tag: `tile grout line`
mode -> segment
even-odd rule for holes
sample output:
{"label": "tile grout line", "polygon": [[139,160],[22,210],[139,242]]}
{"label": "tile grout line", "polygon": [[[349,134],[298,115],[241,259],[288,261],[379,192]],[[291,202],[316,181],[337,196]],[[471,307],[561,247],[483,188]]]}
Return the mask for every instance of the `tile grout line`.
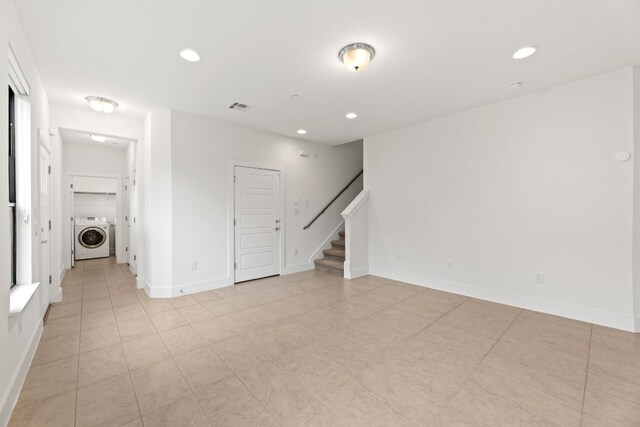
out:
{"label": "tile grout line", "polygon": [[587,366],[585,372],[585,379],[583,393],[583,398],[581,407],[580,420],[581,425],[582,425],[584,414],[584,410],[586,395],[588,377],[589,371],[591,347],[592,343],[593,335],[593,324],[590,324],[590,333],[588,353],[587,362]]}
{"label": "tile grout line", "polygon": [[82,337],[82,308],[84,301],[84,294],[85,288],[84,275],[85,271],[83,266],[82,295],[80,306],[80,327],[78,345],[77,365],[76,370],[75,398],[74,415],[74,427],[77,426],[78,403],[79,385],[79,376],[80,354],[80,348]]}
{"label": "tile grout line", "polygon": [[[469,379],[486,358],[493,350],[498,343],[502,338],[509,330],[524,311],[524,309],[520,309],[517,316],[513,319],[509,325],[498,338],[485,354],[482,358],[475,366],[473,369],[454,393],[452,393],[450,397],[442,407],[434,419],[436,419],[441,415],[443,410],[460,391],[469,380]],[[497,396],[499,398],[504,401],[505,400]]]}

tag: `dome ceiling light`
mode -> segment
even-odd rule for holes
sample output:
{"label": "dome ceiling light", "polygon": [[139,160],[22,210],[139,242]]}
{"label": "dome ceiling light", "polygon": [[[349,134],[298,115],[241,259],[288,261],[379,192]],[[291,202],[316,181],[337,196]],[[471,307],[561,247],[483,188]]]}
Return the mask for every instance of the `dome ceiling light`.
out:
{"label": "dome ceiling light", "polygon": [[85,98],[91,108],[95,111],[102,113],[110,113],[114,111],[118,107],[118,103],[112,100],[106,98],[95,96],[89,96]]}
{"label": "dome ceiling light", "polygon": [[354,43],[344,47],[339,51],[338,56],[341,62],[352,72],[359,72],[365,69],[373,58],[375,57],[375,49],[371,46],[364,43]]}
{"label": "dome ceiling light", "polygon": [[94,134],[90,135],[90,136],[92,140],[97,142],[102,143],[106,142],[106,136],[100,135],[92,135]]}

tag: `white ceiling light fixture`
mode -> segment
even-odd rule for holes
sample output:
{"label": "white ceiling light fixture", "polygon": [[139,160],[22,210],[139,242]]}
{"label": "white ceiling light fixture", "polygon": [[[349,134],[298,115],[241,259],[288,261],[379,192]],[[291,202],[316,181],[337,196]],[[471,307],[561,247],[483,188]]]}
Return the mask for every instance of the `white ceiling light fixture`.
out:
{"label": "white ceiling light fixture", "polygon": [[513,59],[523,59],[529,57],[535,53],[537,49],[535,46],[526,46],[519,49],[512,55]]}
{"label": "white ceiling light fixture", "polygon": [[355,113],[353,112],[349,112],[351,113],[347,113],[346,116],[347,119],[354,119],[358,117],[359,116]]}
{"label": "white ceiling light fixture", "polygon": [[90,136],[92,140],[97,142],[102,143],[106,142],[106,136],[100,135],[92,135],[94,134],[90,135]]}
{"label": "white ceiling light fixture", "polygon": [[521,81],[517,81],[519,82],[514,82],[508,85],[508,88],[512,90],[515,90],[520,88],[523,86],[523,82]]}
{"label": "white ceiling light fixture", "polygon": [[375,49],[370,45],[363,43],[354,43],[344,47],[339,51],[338,56],[341,62],[352,72],[359,72],[363,70],[368,66],[370,62],[375,56]]}
{"label": "white ceiling light fixture", "polygon": [[120,105],[116,102],[107,98],[100,97],[96,96],[89,96],[85,98],[89,105],[93,110],[98,112],[107,114],[112,112]]}
{"label": "white ceiling light fixture", "polygon": [[198,53],[191,49],[185,49],[180,52],[180,56],[185,60],[191,62],[197,62],[201,59]]}
{"label": "white ceiling light fixture", "polygon": [[297,130],[297,132],[298,134],[303,135],[307,133],[308,132],[304,129],[301,129]]}

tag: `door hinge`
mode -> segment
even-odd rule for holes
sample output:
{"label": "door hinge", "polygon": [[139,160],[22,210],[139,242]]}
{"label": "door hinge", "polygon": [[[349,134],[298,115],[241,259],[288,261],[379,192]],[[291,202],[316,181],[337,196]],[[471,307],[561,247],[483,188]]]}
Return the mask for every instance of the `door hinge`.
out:
{"label": "door hinge", "polygon": [[51,230],[52,228],[52,223],[50,219],[48,222],[48,229]]}
{"label": "door hinge", "polygon": [[125,216],[125,221],[128,221],[128,216]]}
{"label": "door hinge", "polygon": [[137,257],[135,254],[133,257],[134,261],[138,260],[137,259]]}
{"label": "door hinge", "polygon": [[49,275],[49,284],[52,284],[52,275]]}
{"label": "door hinge", "polygon": [[74,187],[72,182],[70,185],[70,189],[71,187],[73,190]]}
{"label": "door hinge", "polygon": [[128,186],[127,185],[124,186],[126,191],[127,189],[128,191]]}
{"label": "door hinge", "polygon": [[234,174],[234,184],[236,181],[236,177]]}
{"label": "door hinge", "polygon": [[48,167],[48,174],[51,174],[52,169],[51,168],[50,164]]}
{"label": "door hinge", "polygon": [[234,222],[233,223],[235,227],[237,223],[235,217],[234,220]]}
{"label": "door hinge", "polygon": [[128,247],[125,247],[125,251],[128,252]]}
{"label": "door hinge", "polygon": [[237,269],[237,264],[238,263],[234,262],[234,269]]}
{"label": "door hinge", "polygon": [[133,183],[134,187],[136,185],[136,181],[134,178]]}
{"label": "door hinge", "polygon": [[73,222],[74,221],[72,216],[71,218],[70,216],[70,221]]}

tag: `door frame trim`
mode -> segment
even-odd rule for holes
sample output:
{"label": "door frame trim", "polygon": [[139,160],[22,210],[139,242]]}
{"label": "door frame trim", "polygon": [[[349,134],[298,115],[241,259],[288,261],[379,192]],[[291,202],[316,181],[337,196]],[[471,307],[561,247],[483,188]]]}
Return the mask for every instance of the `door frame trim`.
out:
{"label": "door frame trim", "polygon": [[[63,221],[70,223],[69,217],[74,217],[73,203],[73,199],[71,195],[73,191],[70,187],[74,177],[82,177],[105,178],[115,179],[117,181],[116,185],[119,190],[116,194],[116,223],[115,227],[116,241],[116,255],[117,263],[121,263],[124,259],[124,249],[121,236],[123,219],[125,214],[122,208],[122,184],[123,176],[115,174],[92,172],[85,172],[69,170],[64,170],[62,176],[62,188],[68,190],[68,213],[63,205]],[[71,243],[75,242],[75,230],[73,224],[69,224],[71,231],[72,238]],[[73,248],[69,248],[70,263],[69,268],[74,264],[73,257],[70,253]]]}
{"label": "door frame trim", "polygon": [[[53,205],[53,181],[53,174],[47,172],[48,176],[49,216],[47,224],[40,224],[41,216],[41,193],[42,173],[41,152],[46,151],[49,156],[49,167],[52,167],[52,153],[44,133],[39,127],[37,133],[38,148],[37,153],[37,181],[38,189],[37,194],[38,220],[38,227],[47,227],[52,224],[53,212],[52,203]],[[54,239],[53,230],[49,228],[48,233],[49,237],[48,241],[49,249],[48,253],[49,263],[49,274],[52,279],[52,283],[48,283],[49,277],[43,277],[43,265],[42,240],[39,230],[37,234],[39,265],[39,275],[41,284],[44,283],[47,289],[48,301],[42,303],[47,305],[51,302],[56,302],[60,297],[57,292],[60,287],[59,280],[54,273],[54,241],[57,245],[57,239]]]}
{"label": "door frame trim", "polygon": [[235,231],[234,227],[235,207],[235,192],[234,171],[236,166],[250,168],[277,171],[280,173],[279,184],[279,203],[281,226],[281,232],[279,236],[280,259],[279,274],[284,274],[286,262],[285,258],[287,252],[285,247],[286,237],[286,228],[285,191],[285,171],[282,165],[276,164],[235,160],[230,160],[228,164],[227,186],[228,188],[228,261],[229,285],[235,285],[235,270],[234,266],[235,260]]}

